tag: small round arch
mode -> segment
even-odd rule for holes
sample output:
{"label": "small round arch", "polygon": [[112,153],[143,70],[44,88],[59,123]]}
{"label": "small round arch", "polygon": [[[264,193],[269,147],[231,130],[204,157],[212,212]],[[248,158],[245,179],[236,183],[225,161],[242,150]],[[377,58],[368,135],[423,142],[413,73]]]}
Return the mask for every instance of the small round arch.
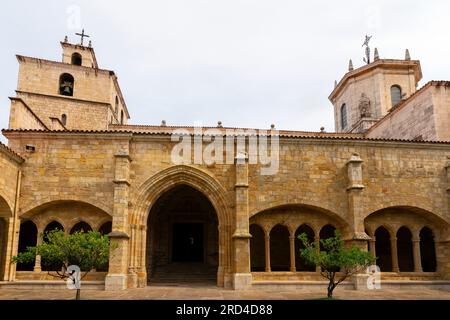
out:
{"label": "small round arch", "polygon": [[71,64],[81,66],[82,64],[82,57],[80,53],[76,52],[72,54],[71,59]]}

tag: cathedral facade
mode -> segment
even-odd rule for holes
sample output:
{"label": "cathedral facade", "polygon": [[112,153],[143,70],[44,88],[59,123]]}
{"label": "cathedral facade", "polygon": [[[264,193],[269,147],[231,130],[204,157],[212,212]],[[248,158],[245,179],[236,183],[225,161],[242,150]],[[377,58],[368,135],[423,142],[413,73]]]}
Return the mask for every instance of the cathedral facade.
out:
{"label": "cathedral facade", "polygon": [[[57,228],[67,233],[93,230],[108,234],[112,243],[116,244],[107,269],[91,272],[86,280],[110,290],[141,287],[163,282],[214,281],[218,286],[237,289],[280,286],[295,288],[321,283],[320,270],[306,264],[300,256],[298,235],[305,232],[312,241],[327,238],[339,229],[345,242],[370,251],[377,259],[383,285],[450,286],[450,81],[431,81],[419,89],[418,84],[422,77],[420,62],[412,59],[407,51],[403,60],[380,59],[377,51],[373,61],[355,70],[350,62],[349,70],[335,86],[329,98],[334,107],[335,133],[276,130],[274,126],[265,130],[218,127],[202,127],[127,124],[130,116],[115,73],[99,68],[93,47],[73,44],[66,40],[62,43],[62,62],[17,55],[19,70],[16,94],[11,100],[9,127],[1,132],[8,140],[8,145],[0,145],[0,287],[51,281],[48,272],[51,268],[38,258],[30,265],[12,263],[12,257],[32,246],[41,243],[46,232]],[[344,286],[365,289],[364,273],[345,282]],[[195,155],[209,153],[213,144],[215,161],[199,161]],[[261,161],[255,153],[267,151],[269,161]],[[188,142],[177,153],[181,142]]]}

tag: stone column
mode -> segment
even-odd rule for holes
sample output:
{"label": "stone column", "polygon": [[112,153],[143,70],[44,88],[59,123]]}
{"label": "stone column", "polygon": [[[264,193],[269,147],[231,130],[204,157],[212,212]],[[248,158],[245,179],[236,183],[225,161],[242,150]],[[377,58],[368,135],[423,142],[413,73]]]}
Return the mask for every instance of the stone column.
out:
{"label": "stone column", "polygon": [[140,253],[139,260],[138,282],[138,287],[143,287],[147,286],[147,265],[146,256],[147,226],[145,225],[140,225],[139,229],[141,234],[139,246]]}
{"label": "stone column", "polygon": [[269,232],[265,232],[265,272],[271,272],[270,251],[270,237]]}
{"label": "stone column", "polygon": [[[41,257],[40,255],[36,255],[35,260],[35,264],[33,270],[35,272],[40,272],[42,271],[41,264]],[[36,246],[38,246],[42,244],[43,240],[43,232],[39,230],[38,229],[37,240]]]}
{"label": "stone column", "polygon": [[[363,250],[367,251],[367,242],[371,238],[365,233],[364,222],[364,209],[363,192],[364,188],[363,181],[363,174],[362,165],[363,161],[358,154],[354,153],[347,162],[347,169],[348,185],[347,189],[348,201],[348,206],[347,221],[349,222],[352,234],[350,236],[346,241],[347,246],[355,245]],[[361,271],[360,273],[353,275],[352,279],[356,290],[363,290],[368,287],[360,284],[366,283],[369,276],[365,271]]]}
{"label": "stone column", "polygon": [[420,238],[414,238],[412,239],[413,245],[413,250],[414,268],[414,272],[422,272],[421,258],[420,245]]}
{"label": "stone column", "polygon": [[235,207],[236,211],[235,224],[235,230],[233,236],[233,255],[234,259],[233,263],[234,267],[233,278],[233,289],[242,289],[250,287],[252,282],[252,278],[250,268],[250,241],[251,235],[249,231],[249,216],[248,183],[248,159],[247,155],[243,153],[239,153],[236,157],[235,162],[236,175],[235,190]]}
{"label": "stone column", "polygon": [[[314,233],[317,235],[315,241],[319,244],[317,250],[319,253],[320,251],[320,240],[319,233],[320,235],[320,230],[316,230],[318,231]],[[316,266],[316,270],[315,271],[316,273],[320,273],[321,272],[321,268],[320,266]]]}
{"label": "stone column", "polygon": [[113,180],[114,186],[114,201],[112,225],[112,231],[109,235],[110,241],[110,257],[108,274],[105,279],[105,290],[121,290],[127,288],[128,280],[128,265],[129,261],[128,257],[129,251],[128,201],[129,197],[129,168],[131,160],[129,156],[128,152],[121,152],[115,155],[115,179]]}
{"label": "stone column", "polygon": [[17,255],[18,251],[18,241],[19,237],[20,221],[19,219],[15,220],[13,216],[12,218],[5,219],[5,227],[6,235],[5,242],[6,240],[5,248],[6,248],[4,256],[4,275],[2,280],[7,281],[12,281],[15,279],[16,263],[11,263],[12,257]]}
{"label": "stone column", "polygon": [[397,242],[397,238],[391,236],[390,243],[391,241],[391,248],[392,264],[392,268],[393,272],[400,272],[398,262]]}
{"label": "stone column", "polygon": [[137,287],[137,275],[136,270],[137,272],[136,258],[137,252],[136,248],[137,242],[137,227],[135,224],[131,224],[133,225],[130,225],[130,232],[131,234],[129,246],[130,246],[129,253],[129,264],[128,271],[130,276],[130,280],[128,284],[128,286],[133,288]]}
{"label": "stone column", "polygon": [[291,235],[290,238],[290,271],[292,272],[296,272],[296,268],[295,253],[295,235]]}
{"label": "stone column", "polygon": [[376,257],[376,240],[374,236],[369,240],[370,251],[373,257]]}
{"label": "stone column", "polygon": [[21,187],[22,171],[19,169],[17,172],[16,191],[15,196],[15,200],[13,210],[13,217],[9,219],[8,224],[8,229],[5,259],[5,272],[4,279],[8,281],[15,281],[17,263],[11,263],[13,257],[18,254],[18,248],[20,229],[19,209],[20,203],[20,193]]}
{"label": "stone column", "polygon": [[364,187],[362,179],[362,165],[363,161],[358,154],[354,153],[347,162],[347,167],[348,185],[347,189],[348,199],[348,220],[350,224],[351,230],[353,233],[352,238],[355,240],[367,241],[368,238],[364,231],[363,210],[363,205],[362,192],[365,187]]}
{"label": "stone column", "polygon": [[[450,263],[447,262],[450,260],[450,227],[447,227],[441,235],[440,240],[435,239],[435,250],[436,254],[437,270],[441,275],[442,278],[445,279],[450,280]],[[446,173],[447,179],[446,189],[447,195],[447,214],[450,215],[450,156],[447,156],[447,162],[445,166]]]}

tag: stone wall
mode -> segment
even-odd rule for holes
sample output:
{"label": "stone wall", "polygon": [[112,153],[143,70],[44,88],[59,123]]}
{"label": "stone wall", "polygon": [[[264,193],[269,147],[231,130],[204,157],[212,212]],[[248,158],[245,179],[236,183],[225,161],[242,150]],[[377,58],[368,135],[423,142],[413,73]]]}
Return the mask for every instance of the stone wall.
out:
{"label": "stone wall", "polygon": [[[97,103],[85,101],[81,101],[70,97],[56,96],[49,96],[25,93],[18,93],[18,97],[22,98],[45,125],[50,129],[52,125],[51,116],[60,119],[64,113],[67,118],[66,128],[70,130],[72,129],[87,130],[106,130],[110,120],[108,116],[112,113],[111,108],[109,104]],[[10,123],[11,128],[23,128],[32,129],[37,126],[29,126],[28,121],[18,120]]]}
{"label": "stone wall", "polygon": [[450,141],[450,131],[448,130],[450,123],[450,84],[447,82],[430,82],[413,97],[402,104],[390,113],[378,123],[373,126],[365,135],[370,138],[414,139],[423,140],[427,140]]}
{"label": "stone wall", "polygon": [[0,143],[0,166],[1,170],[0,179],[0,217],[8,218],[12,217],[12,211],[14,210],[14,206],[16,197],[16,193],[18,174],[22,160],[16,155],[15,155],[8,150],[6,146]]}
{"label": "stone wall", "polygon": [[373,126],[365,135],[369,138],[385,138],[400,139],[437,140],[437,135],[435,122],[436,114],[435,116],[437,106],[433,102],[433,90],[431,86],[427,88],[411,100],[400,106],[398,110],[394,110],[378,123]]}
{"label": "stone wall", "polygon": [[[245,229],[237,229],[237,223],[247,219],[254,223],[260,222],[267,231],[276,224],[288,225],[291,232],[304,223],[312,223],[316,234],[323,225],[330,223],[343,230],[347,239],[364,232],[366,218],[385,208],[410,207],[411,224],[423,225],[423,216],[432,223],[434,231],[439,224],[447,228],[450,221],[447,192],[448,184],[445,169],[450,153],[450,146],[446,144],[416,143],[361,140],[315,139],[306,138],[280,139],[280,160],[278,172],[273,175],[261,176],[261,164],[248,164],[248,188],[244,179],[237,185],[237,166],[233,164],[175,166],[171,161],[171,152],[174,144],[168,135],[148,135],[117,133],[31,133],[10,131],[5,133],[16,150],[23,150],[25,144],[33,144],[37,150],[33,153],[25,153],[24,158],[20,213],[23,218],[33,217],[43,206],[53,205],[59,201],[76,201],[90,204],[112,217],[121,232],[129,234],[131,225],[130,251],[125,237],[120,239],[126,258],[117,262],[117,270],[128,269],[118,265],[126,262],[135,265],[131,270],[145,274],[145,262],[146,224],[148,212],[159,196],[185,180],[209,198],[219,218],[219,250],[220,259],[219,272],[222,277],[231,274],[236,262],[232,258],[245,248],[235,251],[233,236],[246,237]],[[356,191],[349,191],[349,161],[356,153],[361,159],[361,182]],[[248,202],[237,203],[242,199],[236,196],[236,186],[248,190]],[[436,231],[438,246],[446,246],[440,233]],[[114,193],[118,183],[130,192]],[[132,162],[116,161],[115,156],[128,157]],[[238,261],[244,271],[247,257]],[[448,257],[439,256],[440,261],[445,262]],[[360,238],[366,245],[368,238]],[[122,227],[122,220],[129,222]],[[112,209],[120,205],[122,210]],[[136,282],[128,280],[129,286]],[[241,211],[238,218],[237,207]]]}
{"label": "stone wall", "polygon": [[16,150],[24,150],[24,145],[29,144],[35,146],[35,152],[24,153],[26,160],[23,166],[24,177],[22,182],[20,214],[26,213],[32,209],[48,202],[60,200],[70,200],[86,202],[93,205],[110,214],[112,213],[112,209],[114,169],[114,154],[120,151],[124,145],[128,145],[128,138],[121,135],[79,135],[70,134],[57,136],[44,133],[40,134],[23,134],[19,140],[11,137],[10,144]]}

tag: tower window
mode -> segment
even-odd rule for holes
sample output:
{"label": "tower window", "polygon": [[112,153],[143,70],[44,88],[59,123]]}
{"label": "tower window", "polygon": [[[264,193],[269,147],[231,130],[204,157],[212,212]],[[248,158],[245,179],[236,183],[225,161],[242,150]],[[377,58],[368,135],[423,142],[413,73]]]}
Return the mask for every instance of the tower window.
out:
{"label": "tower window", "polygon": [[124,117],[123,110],[121,110],[121,116],[120,121],[122,125],[124,122]]}
{"label": "tower window", "polygon": [[393,85],[390,90],[391,92],[391,99],[392,107],[396,106],[402,99],[402,92],[401,87],[397,85]]}
{"label": "tower window", "polygon": [[71,62],[74,66],[75,65],[81,66],[82,64],[82,58],[81,54],[77,53],[73,53],[71,58]]}
{"label": "tower window", "polygon": [[115,98],[115,112],[117,116],[118,114],[119,100],[117,96]]}
{"label": "tower window", "polygon": [[67,116],[66,114],[62,114],[61,119],[61,123],[65,126],[66,126],[67,120]]}
{"label": "tower window", "polygon": [[345,102],[341,107],[340,111],[341,119],[341,128],[344,129],[347,127],[347,108]]}
{"label": "tower window", "polygon": [[65,73],[61,75],[59,81],[59,94],[67,96],[73,96],[74,84],[74,80],[73,76],[67,73]]}

